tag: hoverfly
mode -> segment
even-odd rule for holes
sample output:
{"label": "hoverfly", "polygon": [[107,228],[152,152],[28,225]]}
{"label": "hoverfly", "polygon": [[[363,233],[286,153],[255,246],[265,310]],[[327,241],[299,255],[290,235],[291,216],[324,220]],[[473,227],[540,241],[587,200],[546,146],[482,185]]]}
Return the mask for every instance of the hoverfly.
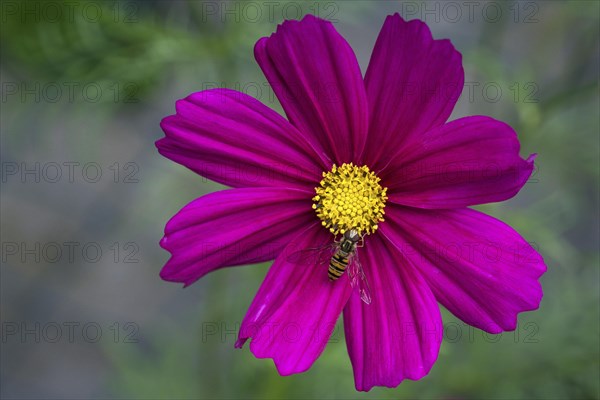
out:
{"label": "hoverfly", "polygon": [[308,263],[313,263],[319,266],[328,265],[328,276],[330,281],[335,281],[347,271],[350,281],[352,287],[358,289],[362,301],[367,304],[371,304],[371,297],[370,290],[367,279],[357,253],[357,248],[364,246],[364,238],[354,229],[350,229],[344,233],[342,237],[338,240],[334,240],[334,244],[326,244],[320,247],[304,249],[291,254],[287,260],[296,264],[301,262]]}

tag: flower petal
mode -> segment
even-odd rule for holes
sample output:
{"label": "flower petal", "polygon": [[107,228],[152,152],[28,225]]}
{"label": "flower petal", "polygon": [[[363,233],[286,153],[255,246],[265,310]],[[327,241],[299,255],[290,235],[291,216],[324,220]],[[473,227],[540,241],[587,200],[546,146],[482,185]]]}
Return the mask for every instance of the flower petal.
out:
{"label": "flower petal", "polygon": [[306,265],[298,264],[288,260],[295,250],[315,247],[331,242],[332,238],[320,224],[316,224],[298,235],[279,256],[270,269],[242,323],[236,347],[241,348],[248,338],[253,337],[249,347],[257,358],[272,358],[280,374],[285,375],[302,372],[308,369],[323,351],[339,316],[351,293],[351,287],[345,275],[334,282],[328,281],[327,264],[316,265],[308,261]]}
{"label": "flower petal", "polygon": [[255,57],[277,96],[290,121],[307,137],[320,144],[333,163],[339,164],[353,161],[362,153],[368,129],[368,106],[361,71],[352,49],[330,22],[308,15],[301,21],[286,21],[278,27],[277,31],[269,37],[260,39],[255,46]]}
{"label": "flower petal", "polygon": [[464,322],[491,333],[516,329],[517,313],[537,309],[543,294],[538,278],[547,270],[541,255],[514,230],[499,220],[471,209],[426,211],[395,206],[390,206],[388,210],[385,223],[381,223],[381,232],[386,236],[411,260],[425,278],[439,302]]}
{"label": "flower petal", "polygon": [[430,129],[443,124],[450,115],[462,91],[464,83],[464,72],[462,66],[461,54],[455,49],[449,40],[434,40],[427,25],[420,20],[405,21],[397,14],[387,17],[376,42],[365,77],[370,119],[369,138],[365,153],[365,162],[377,170],[385,166],[392,154],[410,143],[420,135]]}
{"label": "flower petal", "polygon": [[520,143],[514,130],[508,124],[483,116],[472,116],[453,121],[425,133],[420,140],[411,147],[405,156],[398,155],[381,175],[390,193],[389,200],[399,204],[422,208],[460,208],[472,205],[506,200],[516,195],[530,177],[534,167],[534,155],[525,160],[519,156]]}
{"label": "flower petal", "polygon": [[173,255],[161,271],[161,277],[169,281],[182,282],[187,286],[211,271],[222,267],[249,264],[275,259],[281,251],[297,234],[298,230],[305,229],[310,223],[314,223],[314,215],[311,209],[311,193],[294,189],[262,188],[248,188],[221,191],[206,195],[188,204],[167,223],[161,245]]}
{"label": "flower petal", "polygon": [[357,292],[352,295],[344,311],[344,325],[348,351],[353,365],[356,390],[368,391],[374,386],[396,387],[405,379],[419,379],[428,373],[437,358],[443,334],[440,311],[434,296],[426,283],[415,269],[407,265],[407,260],[384,238],[375,234],[366,244],[360,256],[372,291],[372,303],[368,305],[361,301]]}
{"label": "flower petal", "polygon": [[161,125],[166,137],[157,141],[156,146],[161,154],[187,167],[205,177],[228,186],[237,187],[313,187],[315,181],[319,182],[321,173],[327,164],[320,162],[319,156],[305,138],[284,118],[258,101],[245,94],[226,89],[214,89],[192,94],[186,98],[177,102],[177,114],[163,119]]}

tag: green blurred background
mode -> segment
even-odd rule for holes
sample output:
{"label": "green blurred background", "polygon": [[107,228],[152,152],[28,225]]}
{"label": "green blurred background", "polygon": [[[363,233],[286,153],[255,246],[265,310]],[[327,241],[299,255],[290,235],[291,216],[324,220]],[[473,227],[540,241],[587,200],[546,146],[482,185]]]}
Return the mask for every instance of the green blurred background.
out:
{"label": "green blurred background", "polygon": [[[599,299],[599,110],[598,87],[599,49],[599,3],[595,1],[549,2],[407,2],[378,1],[318,2],[82,1],[74,2],[1,2],[1,155],[2,161],[1,398],[416,398],[599,398]],[[221,187],[159,156],[152,143],[162,135],[158,121],[174,111],[174,101],[192,92],[216,86],[242,90],[281,111],[252,55],[256,39],[270,34],[282,20],[312,13],[331,20],[353,46],[364,73],[377,34],[386,15],[399,11],[406,19],[424,18],[437,38],[450,38],[463,55],[467,86],[451,119],[474,114],[486,114],[510,123],[519,133],[523,155],[539,152],[536,174],[514,200],[479,208],[509,223],[538,246],[549,269],[542,279],[545,295],[540,310],[520,315],[518,331],[495,336],[470,328],[444,311],[447,337],[431,374],[419,382],[407,381],[394,390],[378,388],[367,394],[356,392],[342,331],[337,329],[323,355],[307,373],[280,378],[270,360],[255,360],[248,349],[234,350],[235,332],[266,272],[268,264],[217,271],[187,289],[160,280],[158,274],[169,255],[158,246],[165,222],[187,202]],[[76,242],[72,258],[66,253],[70,242]]]}

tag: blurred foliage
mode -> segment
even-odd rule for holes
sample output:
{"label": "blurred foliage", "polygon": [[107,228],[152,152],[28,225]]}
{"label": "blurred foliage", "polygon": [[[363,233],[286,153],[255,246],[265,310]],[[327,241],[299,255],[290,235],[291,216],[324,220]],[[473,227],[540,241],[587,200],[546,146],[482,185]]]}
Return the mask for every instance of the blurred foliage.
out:
{"label": "blurred foliage", "polygon": [[[137,290],[141,303],[152,302],[143,321],[142,337],[137,345],[106,344],[101,351],[104,371],[95,397],[131,398],[599,398],[600,314],[598,236],[599,128],[598,123],[599,9],[598,2],[539,3],[539,23],[517,25],[506,18],[499,22],[450,27],[448,32],[470,29],[469,40],[452,40],[463,54],[467,80],[497,82],[507,91],[499,103],[461,100],[458,105],[469,114],[486,114],[508,122],[518,131],[524,154],[538,153],[536,173],[517,198],[508,202],[477,207],[507,222],[540,247],[549,268],[542,281],[546,295],[538,311],[521,315],[518,331],[494,336],[469,328],[445,311],[444,322],[461,328],[461,339],[444,341],[439,359],[428,377],[418,382],[407,381],[395,390],[377,388],[368,394],[356,393],[342,330],[338,328],[325,352],[306,374],[280,378],[270,360],[256,360],[247,349],[234,351],[235,331],[267,270],[267,265],[227,269],[213,273],[184,292],[164,283],[159,286],[169,293],[153,303],[153,290]],[[189,200],[220,187],[158,157],[151,142],[161,136],[157,121],[174,110],[174,100],[200,89],[203,82],[265,82],[252,58],[253,42],[274,30],[277,21],[226,23],[206,16],[206,2],[78,2],[101,7],[102,17],[92,24],[77,11],[71,21],[66,13],[57,21],[3,18],[0,37],[2,75],[17,81],[133,82],[141,102],[132,108],[106,99],[101,106],[80,103],[47,107],[16,102],[2,105],[11,109],[8,122],[3,122],[3,161],[31,152],[41,158],[56,148],[55,138],[44,134],[51,127],[66,132],[60,142],[64,153],[79,157],[99,157],[131,142],[136,144],[129,154],[143,165],[144,181],[117,201],[109,189],[77,196],[90,202],[74,219],[87,218],[75,232],[101,231],[105,238],[128,233],[139,235],[149,253],[140,273],[146,283],[159,280],[157,271],[168,256],[156,246],[164,221]],[[395,10],[396,2],[351,2],[338,4],[340,26],[350,20],[354,27],[367,26],[373,40],[386,14]],[[32,280],[27,292],[38,296],[6,306],[15,315],[45,302],[46,284],[59,294],[66,282],[75,285],[89,278],[83,273],[48,283],[50,273],[19,278]],[[508,88],[515,82],[536,84],[535,102],[524,102],[525,91],[515,100]],[[54,211],[62,216],[74,212],[61,198]],[[5,223],[27,235],[17,218]],[[19,380],[25,379],[28,369],[14,371]],[[367,49],[354,47],[362,60]],[[270,106],[280,110],[278,104],[263,100]],[[215,325],[219,333],[208,334]],[[62,377],[67,388],[70,377]]]}
{"label": "blurred foliage", "polygon": [[3,67],[14,76],[24,79],[36,78],[57,81],[77,80],[91,82],[116,81],[134,83],[140,95],[144,95],[155,87],[164,77],[165,72],[171,64],[202,64],[205,57],[209,56],[211,65],[218,64],[220,68],[230,69],[235,67],[235,53],[249,42],[250,38],[256,36],[243,24],[230,24],[225,38],[219,20],[209,19],[202,10],[205,3],[197,1],[186,2],[116,1],[101,1],[85,0],[80,2],[51,2],[62,6],[50,6],[41,1],[10,2],[11,6],[2,8],[5,14],[0,39],[4,54]]}

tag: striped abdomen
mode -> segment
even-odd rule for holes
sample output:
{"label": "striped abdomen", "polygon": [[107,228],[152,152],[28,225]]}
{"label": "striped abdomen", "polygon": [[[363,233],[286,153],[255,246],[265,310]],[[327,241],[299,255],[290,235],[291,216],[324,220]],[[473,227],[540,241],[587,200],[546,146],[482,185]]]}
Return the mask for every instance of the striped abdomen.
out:
{"label": "striped abdomen", "polygon": [[332,257],[329,264],[328,275],[330,281],[334,281],[338,279],[342,275],[346,269],[348,265],[348,257],[343,256],[341,252],[337,251]]}

